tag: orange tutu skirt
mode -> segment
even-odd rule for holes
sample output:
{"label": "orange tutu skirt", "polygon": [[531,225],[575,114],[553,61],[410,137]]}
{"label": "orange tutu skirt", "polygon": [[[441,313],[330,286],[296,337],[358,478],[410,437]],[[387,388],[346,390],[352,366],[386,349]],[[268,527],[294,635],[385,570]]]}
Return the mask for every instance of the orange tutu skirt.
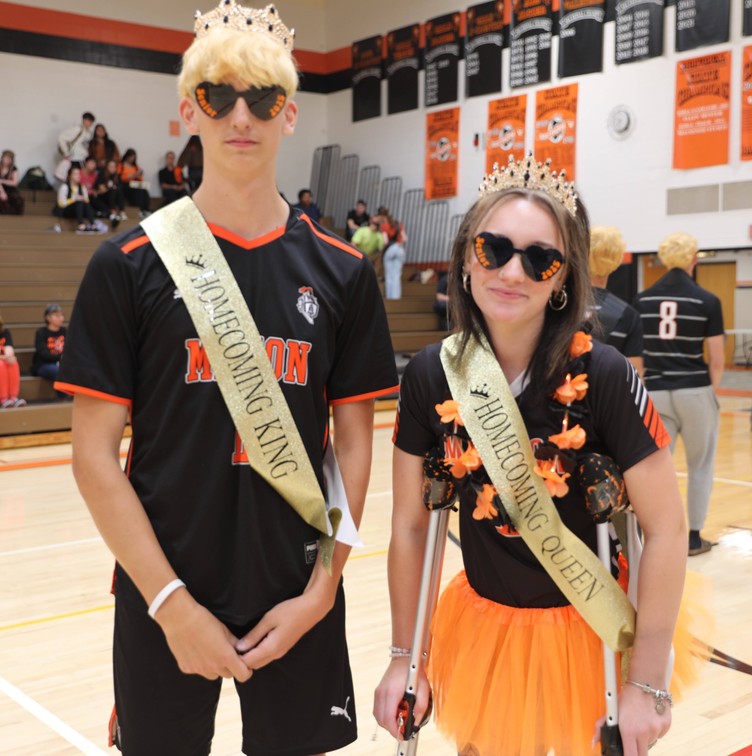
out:
{"label": "orange tutu skirt", "polygon": [[[595,756],[601,748],[592,744],[596,723],[605,713],[605,692],[602,642],[572,606],[538,609],[510,608],[479,596],[469,585],[464,572],[459,573],[444,590],[432,623],[433,643],[427,670],[434,697],[435,718],[438,729],[457,746],[458,751],[479,756],[544,756],[552,751],[558,756]],[[702,661],[690,654],[692,612],[683,611],[683,639],[683,647],[675,649],[674,677],[679,671],[682,690],[696,677]]]}

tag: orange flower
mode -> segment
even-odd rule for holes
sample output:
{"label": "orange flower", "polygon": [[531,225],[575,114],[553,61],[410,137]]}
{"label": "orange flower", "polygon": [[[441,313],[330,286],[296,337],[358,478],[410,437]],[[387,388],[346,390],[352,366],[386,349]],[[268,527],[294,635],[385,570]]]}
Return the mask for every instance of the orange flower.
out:
{"label": "orange flower", "polygon": [[567,375],[565,382],[555,390],[554,397],[561,403],[569,406],[573,401],[583,399],[589,387],[587,380],[587,373],[577,375],[574,379]]}
{"label": "orange flower", "polygon": [[541,468],[540,463],[534,467],[534,472],[544,479],[545,484],[551,496],[562,497],[568,493],[568,485],[564,482],[571,475],[567,472],[560,475],[555,471],[553,464],[548,468]]}
{"label": "orange flower", "polygon": [[561,449],[580,449],[584,444],[586,440],[586,433],[578,424],[569,429],[561,432],[561,433],[550,436],[548,440],[553,443]]}
{"label": "orange flower", "polygon": [[477,469],[481,466],[481,460],[479,454],[471,443],[459,458],[446,458],[445,463],[449,465],[451,474],[456,478],[464,477],[469,471],[473,471]]}
{"label": "orange flower", "polygon": [[476,506],[472,514],[474,520],[491,519],[498,514],[498,510],[493,504],[493,500],[496,494],[494,486],[490,484],[484,484],[481,492],[479,492],[476,501]]}
{"label": "orange flower", "polygon": [[435,405],[435,409],[439,415],[442,423],[454,423],[461,426],[464,425],[459,413],[459,405],[457,401],[453,400],[448,400],[440,404]]}
{"label": "orange flower", "polygon": [[578,331],[574,335],[570,344],[569,353],[571,358],[576,358],[592,350],[592,336],[582,331]]}

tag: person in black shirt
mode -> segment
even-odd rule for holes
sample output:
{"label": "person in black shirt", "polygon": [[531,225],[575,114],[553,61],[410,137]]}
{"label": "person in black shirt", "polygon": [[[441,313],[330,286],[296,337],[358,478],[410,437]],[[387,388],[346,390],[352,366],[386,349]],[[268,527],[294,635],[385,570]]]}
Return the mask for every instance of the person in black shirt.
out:
{"label": "person in black shirt", "polygon": [[[696,239],[686,233],[674,233],[664,239],[658,247],[658,258],[669,271],[651,287],[638,294],[634,302],[642,321],[644,336],[645,383],[671,437],[673,450],[677,436],[681,435],[684,442],[688,472],[687,505],[689,524],[689,555],[694,556],[709,551],[713,544],[699,535],[706,519],[713,483],[715,453],[719,423],[719,405],[715,392],[720,384],[724,367],[724,329],[721,302],[715,295],[696,284],[692,278],[697,259],[698,245]],[[705,362],[703,349],[707,346],[709,361]]]}
{"label": "person in black shirt", "polygon": [[351,241],[353,235],[358,228],[368,224],[369,220],[366,201],[360,198],[356,203],[356,207],[348,212],[346,223],[345,235],[346,241]]}
{"label": "person in black shirt", "polygon": [[642,327],[639,315],[633,307],[606,289],[608,278],[621,264],[626,250],[626,244],[619,230],[613,227],[594,226],[591,230],[589,265],[595,303],[590,311],[595,315],[595,328],[593,335],[600,340],[613,346],[628,358],[641,377],[643,373],[643,356]]}
{"label": "person in black shirt", "polygon": [[[58,375],[60,363],[64,349],[67,331],[63,324],[65,319],[62,307],[58,304],[52,303],[47,305],[44,312],[45,325],[37,330],[35,336],[35,349],[31,369],[31,374],[54,382]],[[66,397],[66,393],[60,391],[56,392],[61,399]]]}
{"label": "person in black shirt", "polygon": [[175,165],[175,153],[169,150],[165,156],[165,167],[160,170],[158,176],[163,197],[166,205],[189,194],[189,186],[183,177],[182,168]]}

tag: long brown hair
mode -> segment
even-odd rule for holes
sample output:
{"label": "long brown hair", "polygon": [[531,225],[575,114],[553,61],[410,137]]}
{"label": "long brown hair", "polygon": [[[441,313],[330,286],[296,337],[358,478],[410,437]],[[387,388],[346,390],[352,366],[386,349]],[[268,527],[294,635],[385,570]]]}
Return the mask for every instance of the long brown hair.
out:
{"label": "long brown hair", "polygon": [[572,217],[565,207],[541,191],[514,188],[485,195],[478,199],[463,218],[452,248],[448,284],[449,306],[451,319],[462,336],[462,350],[471,339],[480,339],[481,334],[489,335],[483,315],[469,292],[465,291],[462,280],[463,270],[468,255],[472,253],[472,242],[487,217],[500,206],[515,198],[523,198],[540,206],[553,218],[561,234],[565,255],[564,284],[568,297],[566,307],[558,311],[546,307],[544,324],[529,369],[531,382],[536,391],[550,393],[553,384],[561,381],[569,357],[568,351],[571,338],[581,326],[592,297],[588,268],[589,240],[589,221],[585,207],[578,198],[576,216]]}

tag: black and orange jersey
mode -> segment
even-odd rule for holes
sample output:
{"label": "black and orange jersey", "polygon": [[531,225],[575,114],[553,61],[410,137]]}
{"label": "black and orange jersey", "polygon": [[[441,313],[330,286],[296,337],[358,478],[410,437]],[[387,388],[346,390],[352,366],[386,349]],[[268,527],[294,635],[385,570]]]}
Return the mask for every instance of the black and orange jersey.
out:
{"label": "black and orange jersey", "polygon": [[[629,361],[611,347],[594,341],[587,369],[589,389],[575,420],[586,431],[586,443],[580,453],[594,452],[611,456],[623,472],[670,442],[647,392]],[[518,533],[506,525],[499,527],[489,520],[474,520],[476,495],[471,486],[460,485],[460,530],[464,565],[470,584],[479,595],[507,606],[541,608],[567,605],[567,600]],[[395,445],[406,453],[421,456],[438,445],[445,457],[458,457],[466,447],[467,435],[461,427],[457,436],[446,437],[435,406],[452,398],[440,360],[440,345],[431,345],[421,352],[408,365],[402,379],[395,435]],[[562,410],[558,402],[542,400],[528,385],[516,399],[533,448],[561,430]],[[596,551],[596,531],[592,517],[586,509],[583,492],[576,480],[569,479],[569,494],[553,499],[564,524],[592,549]]]}
{"label": "black and orange jersey", "polygon": [[[252,471],[182,297],[142,229],[137,227],[102,243],[89,263],[74,308],[57,387],[71,393],[85,393],[130,407],[133,436],[127,464],[128,475],[150,519],[167,558],[194,597],[224,621],[242,626],[282,600],[303,591],[315,560],[317,535],[267,483]],[[210,226],[249,306],[316,473],[323,487],[322,460],[328,440],[329,406],[394,392],[397,387],[396,369],[383,303],[372,267],[360,253],[298,211],[291,211],[287,225],[250,242],[218,227]],[[116,576],[117,595],[139,600],[136,589],[120,568]]]}
{"label": "black and orange jersey", "polygon": [[63,327],[56,331],[50,330],[47,326],[43,326],[36,331],[35,336],[35,349],[33,357],[32,371],[43,364],[52,363],[58,363],[61,359],[66,342],[67,329]]}
{"label": "black and orange jersey", "polygon": [[12,336],[10,330],[6,328],[0,331],[0,355],[5,355],[5,346],[13,347],[13,343]]}

